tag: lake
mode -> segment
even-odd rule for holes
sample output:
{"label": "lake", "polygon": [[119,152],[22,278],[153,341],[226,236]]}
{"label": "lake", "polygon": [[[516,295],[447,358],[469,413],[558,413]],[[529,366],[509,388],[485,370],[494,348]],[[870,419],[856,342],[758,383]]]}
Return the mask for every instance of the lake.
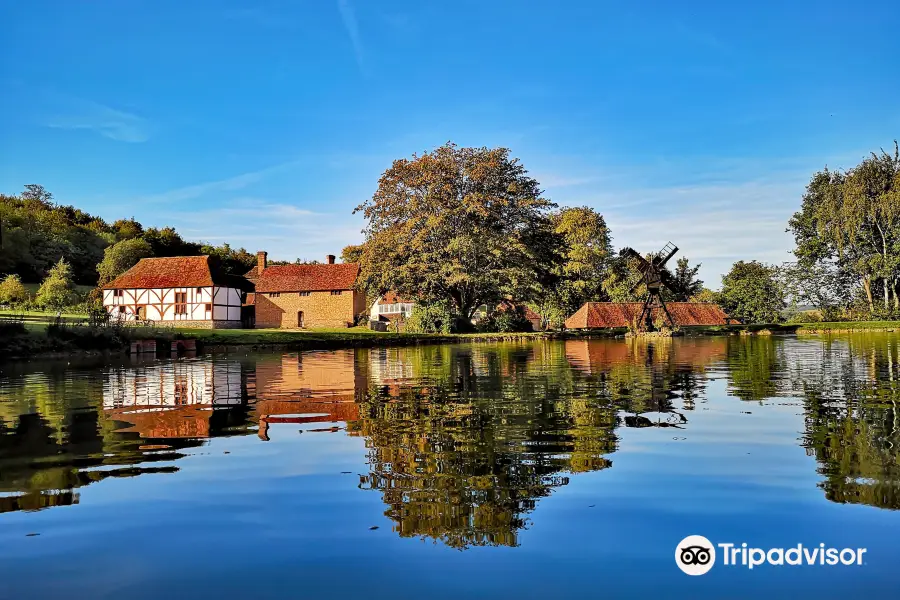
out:
{"label": "lake", "polygon": [[[823,336],[742,336],[648,340],[580,340],[429,346],[293,353],[225,353],[167,360],[59,361],[0,365],[0,597],[155,598],[219,597],[504,598],[735,597],[900,597],[896,568],[900,551],[900,336],[888,333]],[[862,565],[724,565],[722,553],[706,576],[686,576],[675,563],[676,547],[691,534],[750,548],[866,548]]]}

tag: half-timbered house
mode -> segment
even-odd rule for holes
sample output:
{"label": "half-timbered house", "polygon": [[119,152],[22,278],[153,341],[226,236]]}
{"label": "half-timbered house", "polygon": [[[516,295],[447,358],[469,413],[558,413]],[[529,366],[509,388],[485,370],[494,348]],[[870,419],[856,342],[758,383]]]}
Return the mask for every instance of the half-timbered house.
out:
{"label": "half-timbered house", "polygon": [[181,257],[146,258],[113,281],[103,287],[103,304],[111,318],[125,320],[148,320],[156,323],[199,328],[242,328],[242,307],[247,293],[253,291],[253,284],[244,278],[223,273],[211,263],[209,255]]}

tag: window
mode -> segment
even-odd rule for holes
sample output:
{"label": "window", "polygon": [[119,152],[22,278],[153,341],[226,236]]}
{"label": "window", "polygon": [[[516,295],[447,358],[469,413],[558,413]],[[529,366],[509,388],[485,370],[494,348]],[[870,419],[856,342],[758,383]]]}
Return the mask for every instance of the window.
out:
{"label": "window", "polygon": [[175,315],[187,315],[187,292],[175,292]]}
{"label": "window", "polygon": [[310,292],[308,291],[302,291],[297,294],[302,297],[310,296]]}
{"label": "window", "polygon": [[205,310],[208,312],[212,311],[212,304],[210,303],[206,303],[205,306]]}
{"label": "window", "polygon": [[118,312],[120,313],[124,313],[125,311],[125,306],[119,306],[119,308]]}
{"label": "window", "polygon": [[124,294],[124,290],[120,289],[117,289],[113,291],[113,296],[116,297],[122,297]]}
{"label": "window", "polygon": [[201,294],[203,292],[203,288],[201,287],[197,287],[196,290],[197,294]]}
{"label": "window", "polygon": [[332,290],[330,294],[334,296],[343,294],[342,293],[342,290]]}
{"label": "window", "polygon": [[273,293],[269,293],[269,297],[272,298],[276,298],[280,297],[280,292],[275,292]]}

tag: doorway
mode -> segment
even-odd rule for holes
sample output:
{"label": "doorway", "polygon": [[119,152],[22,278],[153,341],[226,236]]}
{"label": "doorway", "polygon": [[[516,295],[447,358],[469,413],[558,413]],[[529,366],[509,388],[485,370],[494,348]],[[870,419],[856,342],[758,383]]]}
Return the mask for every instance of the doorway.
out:
{"label": "doorway", "polygon": [[137,307],[137,319],[142,320],[146,320],[146,306],[141,305]]}
{"label": "doorway", "polygon": [[304,315],[303,311],[298,311],[297,316],[297,327],[300,328],[304,328]]}

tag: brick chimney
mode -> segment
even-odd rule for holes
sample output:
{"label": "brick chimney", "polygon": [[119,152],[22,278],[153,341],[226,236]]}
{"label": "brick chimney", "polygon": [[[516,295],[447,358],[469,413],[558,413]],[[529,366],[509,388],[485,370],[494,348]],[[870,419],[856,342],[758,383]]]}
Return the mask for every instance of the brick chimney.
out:
{"label": "brick chimney", "polygon": [[257,270],[259,275],[261,275],[263,270],[267,267],[267,252],[263,251],[257,251]]}
{"label": "brick chimney", "polygon": [[335,255],[332,255],[330,254],[326,256],[326,260],[327,264],[335,264]]}

